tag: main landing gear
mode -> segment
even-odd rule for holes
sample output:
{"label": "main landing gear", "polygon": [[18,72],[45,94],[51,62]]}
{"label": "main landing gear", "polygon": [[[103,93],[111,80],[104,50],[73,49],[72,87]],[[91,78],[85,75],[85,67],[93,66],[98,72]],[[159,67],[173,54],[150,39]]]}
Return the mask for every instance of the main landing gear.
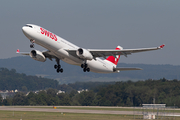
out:
{"label": "main landing gear", "polygon": [[60,61],[57,57],[56,62],[58,63],[54,65],[55,70],[56,68],[57,73],[61,72],[62,74],[63,70],[63,68],[62,70],[60,63]]}
{"label": "main landing gear", "polygon": [[85,71],[90,72],[90,68],[87,67],[89,66],[85,63],[83,64],[81,64],[81,68],[83,68],[83,71],[85,72],[87,72]]}
{"label": "main landing gear", "polygon": [[31,39],[30,42],[33,44],[30,44],[30,48],[34,48],[34,42],[36,41]]}

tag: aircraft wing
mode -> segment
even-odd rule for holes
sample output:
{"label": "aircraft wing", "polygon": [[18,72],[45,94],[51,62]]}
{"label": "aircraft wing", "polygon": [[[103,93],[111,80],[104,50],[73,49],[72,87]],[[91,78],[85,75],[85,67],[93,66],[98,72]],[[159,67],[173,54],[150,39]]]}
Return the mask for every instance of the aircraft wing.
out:
{"label": "aircraft wing", "polygon": [[[48,51],[43,51],[42,53],[45,57],[50,59],[52,62],[52,58],[56,58],[56,56],[54,56],[51,52],[47,50]],[[30,56],[30,52],[21,52],[19,51],[21,50],[17,49],[16,53],[24,55],[26,55]]]}
{"label": "aircraft wing", "polygon": [[[135,53],[149,51],[161,49],[165,46],[164,44],[158,47],[146,48],[130,49],[115,50],[113,49],[87,49],[93,56],[94,58],[98,57],[102,57],[107,58],[105,57],[110,56],[123,55],[127,57],[127,55],[129,55],[133,53]],[[68,53],[76,57],[79,57],[76,55],[76,51],[78,50],[66,50]]]}
{"label": "aircraft wing", "polygon": [[113,68],[114,71],[123,71],[136,70],[143,70],[140,68]]}
{"label": "aircraft wing", "polygon": [[149,51],[161,49],[165,46],[164,44],[158,47],[146,48],[133,49],[129,49],[115,50],[104,50],[92,49],[88,49],[89,53],[90,51],[94,57],[103,57],[110,56],[123,55],[127,57],[127,55],[130,55],[131,53],[135,53]]}

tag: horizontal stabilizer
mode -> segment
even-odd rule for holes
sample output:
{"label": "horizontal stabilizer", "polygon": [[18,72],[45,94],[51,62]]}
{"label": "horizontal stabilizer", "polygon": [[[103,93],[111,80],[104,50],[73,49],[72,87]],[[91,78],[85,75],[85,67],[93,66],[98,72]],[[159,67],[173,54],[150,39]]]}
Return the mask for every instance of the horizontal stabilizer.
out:
{"label": "horizontal stabilizer", "polygon": [[16,53],[24,55],[30,55],[30,53],[26,52],[21,52],[19,51],[21,50],[17,49]]}
{"label": "horizontal stabilizer", "polygon": [[136,70],[143,70],[140,68],[115,68],[112,70],[117,71],[123,71]]}

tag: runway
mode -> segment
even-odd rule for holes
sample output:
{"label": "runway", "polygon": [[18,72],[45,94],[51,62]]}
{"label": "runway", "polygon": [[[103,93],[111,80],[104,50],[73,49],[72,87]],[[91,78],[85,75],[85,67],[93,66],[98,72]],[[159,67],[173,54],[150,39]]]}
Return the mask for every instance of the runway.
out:
{"label": "runway", "polygon": [[28,107],[23,107],[19,106],[19,107],[14,106],[16,107],[10,106],[0,106],[0,110],[7,111],[29,111],[44,112],[52,112],[67,113],[84,113],[99,114],[118,114],[129,115],[133,115],[133,111],[121,111],[105,110],[88,110],[72,109],[53,109],[44,107],[40,108],[32,107],[26,106]]}
{"label": "runway", "polygon": [[[0,106],[0,112],[1,110],[4,111],[26,111],[43,112],[51,112],[68,113],[81,113],[98,114],[110,114],[127,115],[143,115],[143,113],[141,112],[133,111],[132,109],[134,108],[118,107],[108,107],[92,106],[57,106],[57,109],[53,109],[53,106]],[[172,114],[167,114],[164,116],[180,116],[180,113],[173,113],[175,114],[170,113]],[[115,110],[116,108],[129,109],[131,110],[126,111],[119,110]],[[113,110],[102,110],[106,108],[113,108]],[[99,109],[97,110],[91,110],[93,108],[94,109]],[[91,109],[89,110],[87,109]],[[159,114],[160,116],[160,113]]]}

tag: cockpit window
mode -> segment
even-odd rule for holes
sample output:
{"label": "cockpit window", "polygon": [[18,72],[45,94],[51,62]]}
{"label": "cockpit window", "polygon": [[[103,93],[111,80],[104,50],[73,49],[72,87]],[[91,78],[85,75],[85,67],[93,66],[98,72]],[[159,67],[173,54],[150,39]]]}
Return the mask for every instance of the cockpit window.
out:
{"label": "cockpit window", "polygon": [[34,28],[30,25],[24,25],[31,28]]}

